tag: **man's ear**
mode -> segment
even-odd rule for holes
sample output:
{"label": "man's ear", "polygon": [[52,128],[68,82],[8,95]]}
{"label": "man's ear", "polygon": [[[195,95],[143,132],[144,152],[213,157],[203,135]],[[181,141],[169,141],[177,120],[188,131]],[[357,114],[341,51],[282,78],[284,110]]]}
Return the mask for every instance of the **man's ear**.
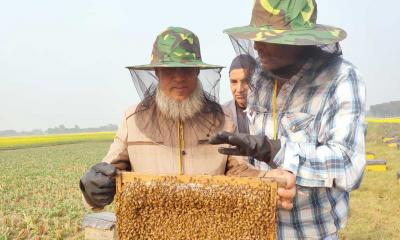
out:
{"label": "man's ear", "polygon": [[196,72],[197,76],[200,74],[200,68],[196,68],[196,69],[197,74]]}

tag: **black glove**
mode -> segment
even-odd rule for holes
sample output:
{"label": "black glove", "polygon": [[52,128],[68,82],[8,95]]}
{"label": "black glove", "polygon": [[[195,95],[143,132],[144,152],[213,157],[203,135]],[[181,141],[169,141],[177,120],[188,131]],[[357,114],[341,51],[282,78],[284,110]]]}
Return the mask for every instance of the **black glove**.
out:
{"label": "black glove", "polygon": [[94,165],[80,180],[80,188],[82,192],[84,197],[88,204],[96,208],[102,208],[112,202],[116,191],[115,178],[117,173],[117,169],[113,165],[103,162]]}
{"label": "black glove", "polygon": [[220,132],[214,135],[209,139],[210,144],[230,144],[236,147],[230,148],[226,148],[222,147],[217,150],[222,154],[229,155],[249,156],[257,159],[257,160],[265,162],[275,168],[277,167],[273,164],[272,160],[280,149],[280,140],[271,140],[264,136],[244,134],[238,133]]}

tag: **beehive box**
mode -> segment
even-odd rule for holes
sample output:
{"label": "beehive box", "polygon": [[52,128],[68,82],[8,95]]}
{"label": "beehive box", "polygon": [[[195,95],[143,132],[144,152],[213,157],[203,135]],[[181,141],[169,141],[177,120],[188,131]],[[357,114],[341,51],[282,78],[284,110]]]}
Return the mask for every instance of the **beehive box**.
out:
{"label": "beehive box", "polygon": [[386,161],[381,159],[374,159],[372,160],[367,160],[366,163],[365,170],[370,171],[386,171],[387,169]]}
{"label": "beehive box", "polygon": [[368,160],[372,160],[376,158],[376,154],[371,152],[366,152],[366,159]]}
{"label": "beehive box", "polygon": [[398,137],[383,137],[382,139],[384,143],[389,143],[387,144],[391,143],[396,142],[397,138]]}
{"label": "beehive box", "polygon": [[83,219],[82,226],[81,226],[84,230],[85,240],[110,240],[115,239],[115,223],[116,221],[115,214],[110,212],[100,212],[96,213],[86,214]]}
{"label": "beehive box", "polygon": [[397,148],[397,143],[395,142],[391,143],[388,143],[387,146],[391,148]]}
{"label": "beehive box", "polygon": [[261,180],[257,178],[244,178],[220,176],[157,176],[141,175],[126,172],[117,176],[116,208],[117,224],[117,235],[120,240],[129,239],[263,239],[276,239],[276,201],[277,183],[271,180]]}
{"label": "beehive box", "polygon": [[400,171],[397,172],[397,178],[400,185]]}

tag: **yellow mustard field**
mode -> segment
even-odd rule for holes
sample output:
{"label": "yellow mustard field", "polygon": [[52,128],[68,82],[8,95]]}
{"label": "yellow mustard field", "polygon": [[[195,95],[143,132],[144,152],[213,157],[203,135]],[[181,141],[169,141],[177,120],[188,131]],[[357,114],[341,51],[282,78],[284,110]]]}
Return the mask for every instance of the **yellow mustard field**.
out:
{"label": "yellow mustard field", "polygon": [[400,117],[395,117],[397,118],[366,118],[366,120],[369,124],[370,122],[377,123],[400,123]]}
{"label": "yellow mustard field", "polygon": [[17,149],[31,147],[35,147],[55,145],[74,143],[82,142],[103,141],[110,141],[114,138],[115,134],[114,132],[96,132],[94,133],[85,133],[63,134],[48,135],[34,136],[28,136],[6,137],[0,137],[0,150],[13,149]]}

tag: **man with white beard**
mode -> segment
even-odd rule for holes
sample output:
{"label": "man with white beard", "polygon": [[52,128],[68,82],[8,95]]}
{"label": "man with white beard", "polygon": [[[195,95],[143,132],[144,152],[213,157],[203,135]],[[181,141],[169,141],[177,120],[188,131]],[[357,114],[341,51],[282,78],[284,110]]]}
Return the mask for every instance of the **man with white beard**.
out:
{"label": "man with white beard", "polygon": [[[253,176],[269,176],[268,173],[253,169],[241,158],[223,155],[218,153],[218,146],[209,144],[209,138],[212,134],[222,131],[234,132],[235,128],[230,117],[226,115],[221,107],[216,101],[216,95],[220,78],[221,66],[206,64],[201,60],[199,41],[196,35],[190,31],[182,28],[171,27],[158,35],[153,47],[151,64],[129,67],[136,88],[142,100],[139,104],[131,107],[124,113],[122,121],[114,140],[107,154],[101,163],[96,164],[81,178],[80,188],[87,203],[95,208],[102,208],[113,201],[115,193],[115,182],[114,178],[118,170],[123,170],[149,174],[190,175],[218,175]],[[290,206],[294,193],[294,188],[283,189],[279,203],[283,206]],[[289,181],[288,185],[295,185]]]}

